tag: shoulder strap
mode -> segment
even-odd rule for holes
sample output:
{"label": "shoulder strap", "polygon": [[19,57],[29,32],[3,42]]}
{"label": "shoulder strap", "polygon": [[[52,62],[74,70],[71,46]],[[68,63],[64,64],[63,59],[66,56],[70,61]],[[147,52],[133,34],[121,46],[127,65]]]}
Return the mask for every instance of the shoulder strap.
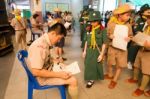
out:
{"label": "shoulder strap", "polygon": [[100,55],[101,52],[100,49],[97,44],[97,41],[96,43],[96,47]]}

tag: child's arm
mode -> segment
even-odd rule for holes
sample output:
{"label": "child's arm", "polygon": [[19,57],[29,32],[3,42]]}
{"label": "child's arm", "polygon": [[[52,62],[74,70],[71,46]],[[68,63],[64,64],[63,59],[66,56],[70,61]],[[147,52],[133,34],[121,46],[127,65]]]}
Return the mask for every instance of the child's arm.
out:
{"label": "child's arm", "polygon": [[106,44],[103,44],[102,47],[101,53],[100,54],[97,60],[99,61],[97,62],[101,62],[104,56],[106,47]]}
{"label": "child's arm", "polygon": [[108,23],[107,32],[107,36],[109,39],[113,39],[114,37],[113,33],[115,25],[116,24],[111,23],[109,25]]}
{"label": "child's arm", "polygon": [[125,41],[129,42],[133,36],[133,33],[131,25],[129,23],[128,28],[129,28],[128,37],[123,38],[125,39]]}
{"label": "child's arm", "polygon": [[150,41],[145,41],[144,46],[144,47],[149,48],[150,48]]}
{"label": "child's arm", "polygon": [[87,45],[87,40],[85,43],[84,50],[82,56],[84,59],[86,55]]}

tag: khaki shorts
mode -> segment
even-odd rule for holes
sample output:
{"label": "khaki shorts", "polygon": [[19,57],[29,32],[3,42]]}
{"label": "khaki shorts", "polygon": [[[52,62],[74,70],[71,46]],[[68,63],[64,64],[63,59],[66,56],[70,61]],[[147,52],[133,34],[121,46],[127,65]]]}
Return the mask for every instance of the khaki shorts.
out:
{"label": "khaki shorts", "polygon": [[145,74],[150,75],[150,51],[145,51],[139,50],[135,60],[134,67],[142,69],[142,73]]}
{"label": "khaki shorts", "polygon": [[127,51],[120,50],[111,46],[109,46],[108,51],[108,55],[107,53],[108,57],[108,61],[107,59],[108,63],[109,64],[115,65],[119,67],[127,67]]}
{"label": "khaki shorts", "polygon": [[37,81],[38,81],[40,85],[64,85],[66,80],[59,78],[49,78],[37,77]]}

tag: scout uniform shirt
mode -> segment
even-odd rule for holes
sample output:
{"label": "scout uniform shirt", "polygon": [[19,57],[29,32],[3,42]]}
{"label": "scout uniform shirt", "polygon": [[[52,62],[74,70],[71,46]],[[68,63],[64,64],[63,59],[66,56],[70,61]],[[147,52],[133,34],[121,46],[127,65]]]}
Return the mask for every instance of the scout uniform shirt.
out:
{"label": "scout uniform shirt", "polygon": [[[137,56],[136,57],[135,64],[134,62],[134,67],[139,68],[143,69],[142,70],[142,73],[145,74],[150,75],[150,62],[149,64],[150,58],[150,48],[148,48],[142,47],[138,52]],[[149,28],[150,26],[147,25],[147,22],[144,27],[144,29],[143,31],[145,32],[142,32],[150,36],[150,29]]]}
{"label": "scout uniform shirt", "polygon": [[19,20],[15,18],[13,18],[11,22],[11,26],[13,26],[16,31],[23,30],[25,30],[27,27],[27,21],[23,18],[22,18]]}
{"label": "scout uniform shirt", "polygon": [[[108,24],[107,33],[107,34],[110,39],[109,38],[110,43],[109,41],[108,55],[108,63],[113,64],[111,65],[116,65],[120,67],[126,67],[127,65],[127,51],[124,51],[113,47],[112,44],[112,38],[111,40],[110,36],[113,35],[116,23],[112,22]],[[130,24],[128,23],[124,24],[129,28],[128,34],[128,38],[130,36],[132,36],[132,28]],[[117,59],[117,63],[116,61]]]}
{"label": "scout uniform shirt", "polygon": [[49,38],[47,33],[45,33],[45,34],[35,41],[33,42],[31,46],[30,46],[28,51],[29,55],[28,59],[30,68],[41,69],[47,69],[51,66],[50,57],[50,49],[49,49],[51,45]]}
{"label": "scout uniform shirt", "polygon": [[27,25],[27,21],[23,18],[21,17],[20,19],[14,18],[12,20],[11,25],[11,27],[12,25],[15,30],[15,36],[16,42],[19,46],[19,49],[24,49],[25,51],[26,47],[26,38],[27,30],[26,32]]}
{"label": "scout uniform shirt", "polygon": [[[28,57],[27,61],[29,68],[42,69],[52,70],[53,64],[51,60],[52,59],[50,55],[51,44],[47,33],[45,33],[45,34],[33,42],[29,48],[28,53]],[[65,83],[65,79],[53,77],[36,77],[37,80],[39,84],[43,86],[44,85],[64,85]]]}

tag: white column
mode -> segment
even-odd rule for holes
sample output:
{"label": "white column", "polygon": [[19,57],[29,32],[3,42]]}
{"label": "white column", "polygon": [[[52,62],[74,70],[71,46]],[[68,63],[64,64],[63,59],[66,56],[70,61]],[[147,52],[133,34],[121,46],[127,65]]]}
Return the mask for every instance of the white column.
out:
{"label": "white column", "polygon": [[40,18],[40,21],[43,22],[42,9],[42,0],[30,0],[30,6],[32,14],[36,13],[39,14]]}
{"label": "white column", "polygon": [[71,4],[71,12],[72,12],[75,19],[77,19],[80,12],[83,8],[83,0],[70,0]]}

